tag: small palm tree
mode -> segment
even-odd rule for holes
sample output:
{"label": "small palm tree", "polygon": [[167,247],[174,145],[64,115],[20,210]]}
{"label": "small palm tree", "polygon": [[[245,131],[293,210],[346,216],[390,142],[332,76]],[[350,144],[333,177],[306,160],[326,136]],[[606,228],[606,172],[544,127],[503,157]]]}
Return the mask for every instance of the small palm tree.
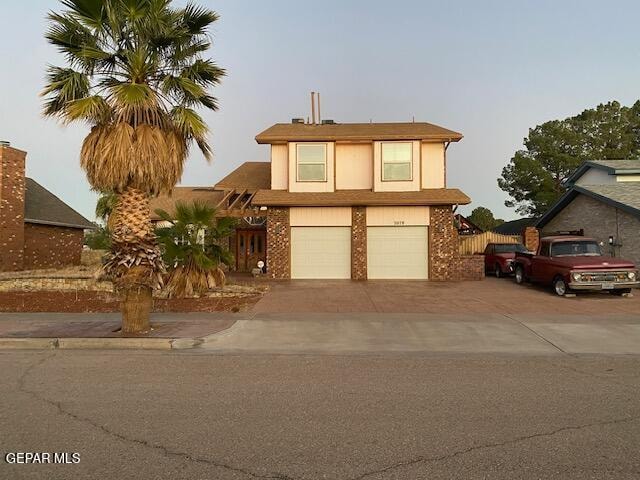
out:
{"label": "small palm tree", "polygon": [[102,220],[106,226],[108,230],[114,230],[117,223],[115,213],[118,199],[118,195],[113,192],[102,192],[97,201],[95,209],[95,213],[96,217]]}
{"label": "small palm tree", "polygon": [[170,270],[166,287],[170,296],[185,297],[201,294],[210,289],[225,284],[225,276],[220,264],[230,265],[234,258],[227,248],[222,245],[234,231],[235,220],[231,218],[215,218],[216,210],[200,202],[187,203],[177,202],[174,216],[161,209],[155,211],[168,226],[157,229],[158,238],[163,248],[164,258]]}
{"label": "small palm tree", "polygon": [[174,8],[169,0],[63,0],[66,11],[48,14],[50,25],[45,37],[67,58],[67,67],[49,66],[44,94],[46,98],[43,115],[55,117],[64,123],[85,122],[92,128],[81,146],[81,164],[92,187],[99,191],[112,191],[117,195],[116,224],[113,229],[111,257],[105,266],[122,298],[122,332],[147,332],[152,301],[152,288],[160,285],[164,267],[150,218],[149,198],[170,190],[180,179],[190,146],[195,142],[208,160],[212,153],[207,140],[208,128],[196,108],[217,109],[217,101],[208,91],[220,82],[225,72],[204,55],[211,45],[208,28],[219,17],[213,11],[190,4],[183,8]]}

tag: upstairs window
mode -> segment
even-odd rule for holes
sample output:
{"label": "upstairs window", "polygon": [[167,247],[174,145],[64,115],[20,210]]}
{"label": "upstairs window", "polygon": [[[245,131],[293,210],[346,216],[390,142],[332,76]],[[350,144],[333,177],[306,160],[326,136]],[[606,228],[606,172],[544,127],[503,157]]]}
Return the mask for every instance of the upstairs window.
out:
{"label": "upstairs window", "polygon": [[412,143],[408,142],[395,142],[391,143],[382,143],[382,181],[412,181],[412,156],[413,150]]}
{"label": "upstairs window", "polygon": [[327,168],[326,161],[326,144],[297,144],[297,181],[302,182],[323,182],[327,181],[326,172]]}

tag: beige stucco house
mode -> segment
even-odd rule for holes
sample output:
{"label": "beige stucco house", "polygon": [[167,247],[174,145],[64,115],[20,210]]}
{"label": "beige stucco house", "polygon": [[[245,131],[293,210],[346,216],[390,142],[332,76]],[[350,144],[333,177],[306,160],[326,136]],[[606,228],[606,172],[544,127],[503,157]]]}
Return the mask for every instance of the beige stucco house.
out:
{"label": "beige stucco house", "polygon": [[212,187],[211,195],[218,195],[219,214],[239,217],[241,221],[230,247],[236,258],[236,270],[250,271],[258,260],[266,261],[266,272],[272,279],[410,279],[451,280],[483,277],[482,258],[460,256],[453,214],[454,206],[470,203],[470,199],[458,189],[447,187],[446,152],[450,145],[463,139],[460,133],[425,122],[397,123],[336,123],[328,121],[313,125],[295,118],[291,123],[273,125],[256,136],[256,141],[269,147],[270,162],[247,162]]}

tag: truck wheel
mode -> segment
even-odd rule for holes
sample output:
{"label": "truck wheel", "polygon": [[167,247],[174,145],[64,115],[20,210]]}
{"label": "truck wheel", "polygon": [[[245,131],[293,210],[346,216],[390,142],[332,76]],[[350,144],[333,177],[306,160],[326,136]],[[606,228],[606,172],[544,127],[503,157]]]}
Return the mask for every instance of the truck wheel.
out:
{"label": "truck wheel", "polygon": [[499,264],[496,264],[495,266],[494,273],[496,277],[496,278],[500,278],[503,276],[501,268]]}
{"label": "truck wheel", "polygon": [[525,282],[524,269],[522,265],[517,265],[516,264],[514,277],[517,284],[522,284]]}
{"label": "truck wheel", "polygon": [[553,282],[553,286],[555,293],[559,296],[563,296],[568,292],[568,288],[566,284],[566,283],[562,277],[556,277]]}

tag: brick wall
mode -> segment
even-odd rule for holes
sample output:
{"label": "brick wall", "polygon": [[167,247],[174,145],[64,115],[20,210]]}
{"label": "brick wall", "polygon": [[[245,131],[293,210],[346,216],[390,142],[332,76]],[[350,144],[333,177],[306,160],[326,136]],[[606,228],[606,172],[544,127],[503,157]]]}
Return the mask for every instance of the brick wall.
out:
{"label": "brick wall", "polygon": [[525,247],[530,251],[536,252],[538,248],[539,244],[540,235],[538,229],[532,226],[530,226],[525,228],[522,232],[522,236]]}
{"label": "brick wall", "polygon": [[32,269],[55,268],[73,265],[80,265],[83,240],[83,233],[82,229],[26,223],[24,227],[24,269],[30,270]]}
{"label": "brick wall", "polygon": [[481,280],[484,276],[484,258],[480,255],[460,255],[458,233],[453,221],[453,212],[451,206],[431,206],[430,211],[429,244],[429,280],[437,281]]}
{"label": "brick wall", "polygon": [[[634,261],[640,267],[640,219],[626,212],[587,196],[580,194],[562,210],[544,227],[543,232],[578,230],[583,229],[585,236],[592,237],[604,243],[603,254],[616,256]],[[609,236],[613,236],[619,246],[610,247],[608,242]]]}
{"label": "brick wall", "polygon": [[351,253],[351,278],[355,280],[367,280],[367,235],[366,212],[366,207],[352,207]]}
{"label": "brick wall", "polygon": [[14,271],[23,269],[24,219],[24,206],[25,184],[24,174],[26,153],[10,147],[0,146],[0,271]]}
{"label": "brick wall", "polygon": [[290,278],[290,232],[289,207],[269,207],[267,211],[267,270],[269,278],[280,279],[286,279]]}

